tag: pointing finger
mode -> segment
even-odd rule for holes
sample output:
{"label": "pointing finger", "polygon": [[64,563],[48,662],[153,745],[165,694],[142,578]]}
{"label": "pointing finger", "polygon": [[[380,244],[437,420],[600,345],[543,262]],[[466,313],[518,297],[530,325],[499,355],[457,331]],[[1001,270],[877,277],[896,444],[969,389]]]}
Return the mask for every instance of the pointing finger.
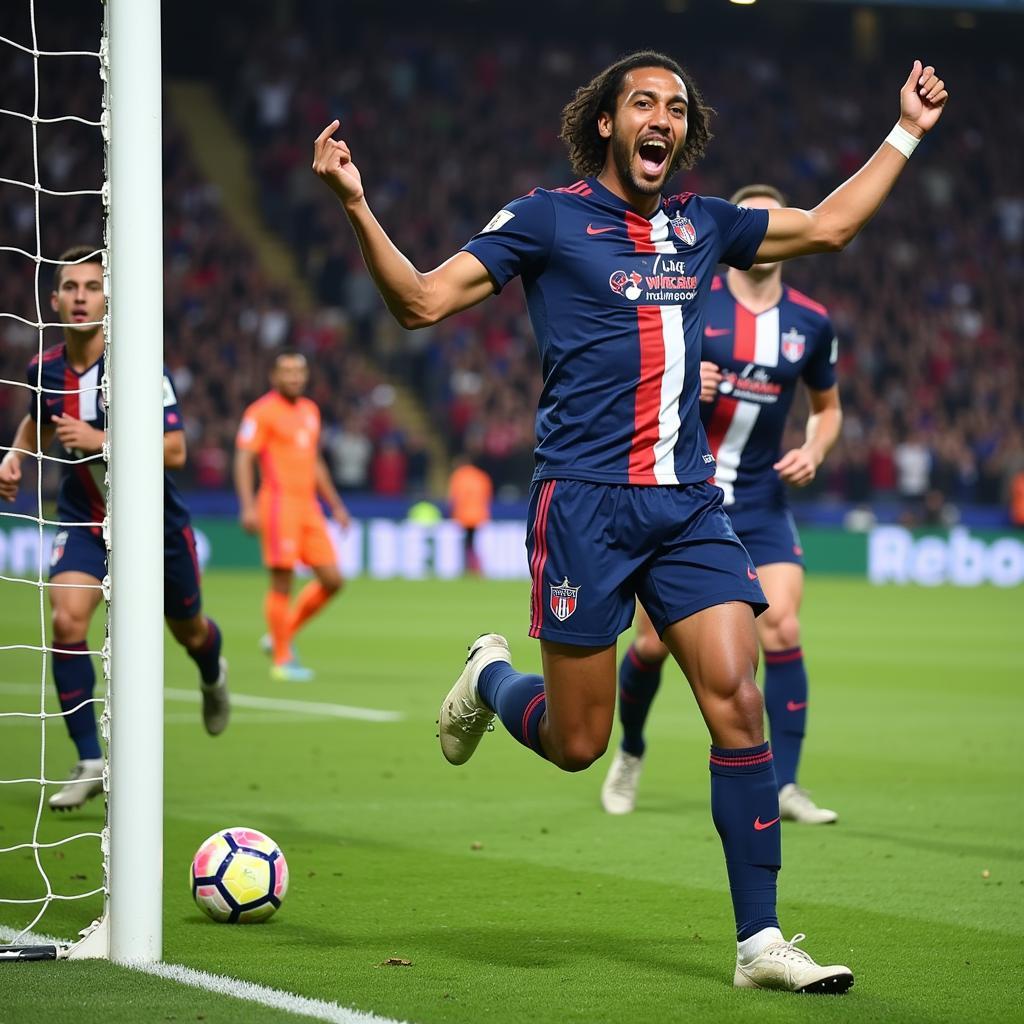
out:
{"label": "pointing finger", "polygon": [[336,118],[322,131],[315,141],[314,145],[319,146],[335,132],[340,127],[340,123]]}

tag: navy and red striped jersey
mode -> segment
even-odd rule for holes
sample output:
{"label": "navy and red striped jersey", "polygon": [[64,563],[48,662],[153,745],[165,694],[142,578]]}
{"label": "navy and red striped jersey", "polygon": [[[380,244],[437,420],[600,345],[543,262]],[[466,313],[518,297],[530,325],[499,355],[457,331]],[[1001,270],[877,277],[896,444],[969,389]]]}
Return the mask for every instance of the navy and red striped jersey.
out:
{"label": "navy and red striped jersey", "polygon": [[724,375],[714,402],[701,404],[701,417],[717,464],[715,483],[724,490],[726,506],[747,507],[785,502],[785,487],[772,467],[780,456],[785,423],[799,379],[813,390],[827,390],[836,383],[835,367],[838,343],[825,307],[786,285],[778,305],[757,315],[749,311],[733,297],[723,276],[714,280],[708,304],[702,349],[703,358],[717,364]]}
{"label": "navy and red striped jersey", "polygon": [[[40,359],[37,355],[30,363],[26,375],[28,383],[35,387],[41,383],[41,395],[31,394],[28,413],[34,421],[52,425],[54,416],[64,414],[77,418],[100,430],[106,430],[106,410],[101,391],[105,361],[104,356],[80,373],[73,369],[66,360],[65,345],[61,343],[42,353],[40,381]],[[105,464],[100,457],[62,465],[62,477],[57,501],[58,517],[62,524],[101,523],[105,515]],[[179,531],[190,524],[189,512],[180,493],[169,474],[164,472],[164,533]],[[170,375],[165,366],[163,396],[165,433],[184,429]],[[68,459],[85,459],[81,451],[65,451],[62,457]]]}
{"label": "navy and red striped jersey", "polygon": [[715,470],[698,413],[699,365],[705,306],[719,262],[748,269],[767,230],[767,210],[740,208],[721,200],[686,193],[665,198],[652,218],[643,217],[592,177],[564,189],[537,190],[503,208],[464,248],[482,262],[499,290],[516,275],[521,276],[541,359],[543,386],[536,422],[535,480],[562,478],[594,482],[652,485],[686,484],[708,479]]}

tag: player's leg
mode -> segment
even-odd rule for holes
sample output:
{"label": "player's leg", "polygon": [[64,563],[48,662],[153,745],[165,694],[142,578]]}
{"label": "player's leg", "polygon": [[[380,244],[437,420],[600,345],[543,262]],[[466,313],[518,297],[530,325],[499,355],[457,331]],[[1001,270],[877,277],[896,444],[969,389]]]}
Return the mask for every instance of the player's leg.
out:
{"label": "player's leg", "polygon": [[87,636],[91,619],[103,597],[99,582],[106,573],[104,543],[83,527],[72,527],[56,536],[52,555],[49,594],[52,616],[53,676],[66,725],[79,757],[66,784],[48,800],[52,810],[71,810],[102,792],[103,757],[92,701],[96,679],[92,658],[84,652],[88,649]]}
{"label": "player's leg", "polygon": [[799,614],[803,594],[804,572],[801,565],[787,562],[758,565],[758,573],[770,606],[757,622],[760,643],[764,653],[764,692],[783,819],[813,824],[834,823],[839,816],[833,811],[818,807],[797,784],[797,773],[805,732],[808,701],[808,683],[801,644]]}
{"label": "player's leg", "polygon": [[520,673],[509,663],[510,653],[504,638],[488,633],[472,645],[466,669],[442,708],[442,748],[449,761],[458,765],[468,760],[495,715],[514,739],[567,772],[584,770],[605,752],[610,734],[615,704],[615,646],[597,648],[576,646],[541,640],[543,675]]}
{"label": "player's leg", "polygon": [[164,556],[164,614],[169,630],[199,669],[203,723],[208,733],[216,736],[227,727],[230,711],[227,683],[228,665],[222,654],[222,635],[217,623],[202,611],[201,580],[194,535],[191,526],[170,531],[165,535]]}
{"label": "player's leg", "polygon": [[821,967],[781,935],[776,912],[776,882],[781,863],[781,836],[777,789],[769,745],[764,742],[763,702],[755,681],[758,647],[754,613],[766,607],[757,576],[721,507],[718,489],[694,485],[685,499],[696,507],[681,510],[679,533],[649,569],[637,593],[665,643],[687,676],[712,739],[710,758],[712,816],[723,845],[735,915],[738,948],[734,984],[743,987],[766,987],[808,991],[844,991],[853,981],[848,968],[835,966]]}
{"label": "player's leg", "polygon": [[287,625],[289,633],[289,643],[299,629],[325,606],[343,587],[343,579],[337,564],[337,556],[329,536],[324,518],[318,507],[309,511],[303,523],[300,539],[300,559],[313,569],[314,579],[308,582],[299,593],[291,609]]}
{"label": "player's leg", "polygon": [[601,802],[607,813],[624,814],[633,812],[645,749],[644,728],[652,703],[660,685],[662,669],[669,652],[660,639],[647,613],[638,602],[636,607],[634,640],[619,664],[618,677],[618,712],[622,730],[622,739],[601,790]]}
{"label": "player's leg", "polygon": [[[530,635],[541,639],[544,675],[521,673],[512,667],[507,641],[496,634],[485,634],[472,644],[465,668],[440,707],[439,734],[445,758],[458,765],[469,759],[496,714],[516,740],[565,770],[574,772],[585,768],[605,750],[614,713],[615,693],[615,639],[628,625],[635,604],[632,575],[650,551],[629,549],[630,544],[644,545],[644,534],[616,513],[625,490],[580,482],[547,480],[535,485],[531,496],[530,527],[527,543],[532,578]],[[626,535],[623,543],[607,544],[617,528]]]}

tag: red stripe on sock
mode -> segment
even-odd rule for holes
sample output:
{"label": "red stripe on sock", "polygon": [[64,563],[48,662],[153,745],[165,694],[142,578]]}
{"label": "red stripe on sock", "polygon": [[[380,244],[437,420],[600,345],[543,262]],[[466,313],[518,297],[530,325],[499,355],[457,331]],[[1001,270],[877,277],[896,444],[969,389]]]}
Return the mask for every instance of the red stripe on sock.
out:
{"label": "red stripe on sock", "polygon": [[802,658],[802,648],[798,647],[796,648],[773,652],[765,651],[765,663],[774,665],[792,662]]}
{"label": "red stripe on sock", "polygon": [[529,720],[533,712],[539,704],[546,700],[546,694],[542,691],[536,695],[527,706],[524,712],[522,720],[522,733],[523,739],[529,746],[529,736],[528,732]]}
{"label": "red stripe on sock", "polygon": [[627,651],[627,655],[635,668],[641,671],[655,671],[661,667],[662,662],[648,662],[641,659],[635,650],[635,648],[632,644]]}
{"label": "red stripe on sock", "polygon": [[739,757],[728,757],[724,758],[714,755],[710,755],[710,763],[721,766],[751,766],[766,763],[773,760],[773,756],[770,750],[761,754]]}

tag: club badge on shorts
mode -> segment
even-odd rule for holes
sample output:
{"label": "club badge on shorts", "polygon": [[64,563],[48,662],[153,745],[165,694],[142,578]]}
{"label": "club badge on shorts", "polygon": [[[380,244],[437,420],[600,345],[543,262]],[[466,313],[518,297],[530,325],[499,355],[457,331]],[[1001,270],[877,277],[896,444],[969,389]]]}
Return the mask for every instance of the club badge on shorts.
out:
{"label": "club badge on shorts", "polygon": [[550,585],[550,609],[559,621],[565,621],[576,611],[579,586],[574,587],[569,584],[567,577],[563,577],[563,582],[559,585]]}

